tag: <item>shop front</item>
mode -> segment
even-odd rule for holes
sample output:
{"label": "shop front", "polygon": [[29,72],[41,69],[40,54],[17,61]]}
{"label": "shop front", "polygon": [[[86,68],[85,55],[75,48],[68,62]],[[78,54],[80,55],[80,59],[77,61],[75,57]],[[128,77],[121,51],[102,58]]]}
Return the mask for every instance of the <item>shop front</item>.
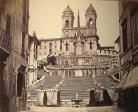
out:
{"label": "shop front", "polygon": [[135,68],[129,72],[124,75],[124,77],[121,82],[118,88],[119,92],[118,107],[133,111],[134,111],[138,110],[138,73],[137,75],[138,71],[138,67]]}

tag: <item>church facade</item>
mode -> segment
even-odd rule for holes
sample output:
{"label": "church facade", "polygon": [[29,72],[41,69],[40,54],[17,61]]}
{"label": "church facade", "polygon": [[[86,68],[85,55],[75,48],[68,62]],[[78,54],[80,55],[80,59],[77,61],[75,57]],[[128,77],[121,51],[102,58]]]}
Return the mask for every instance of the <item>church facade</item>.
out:
{"label": "church facade", "polygon": [[50,68],[52,74],[56,74],[58,75],[60,74],[60,70],[64,68],[64,75],[67,76],[91,76],[94,74],[106,74],[111,70],[114,65],[118,65],[118,54],[114,47],[112,46],[103,46],[105,47],[100,46],[99,42],[99,38],[97,34],[96,22],[97,16],[96,12],[92,4],[90,4],[85,13],[86,21],[86,25],[84,26],[80,26],[80,18],[79,13],[78,11],[77,21],[77,25],[78,26],[74,27],[74,14],[72,10],[68,4],[67,8],[63,11],[62,20],[62,38],[41,39],[40,42],[41,44],[38,50],[38,59],[40,60],[44,59],[49,56],[55,56],[57,65],[53,68]]}

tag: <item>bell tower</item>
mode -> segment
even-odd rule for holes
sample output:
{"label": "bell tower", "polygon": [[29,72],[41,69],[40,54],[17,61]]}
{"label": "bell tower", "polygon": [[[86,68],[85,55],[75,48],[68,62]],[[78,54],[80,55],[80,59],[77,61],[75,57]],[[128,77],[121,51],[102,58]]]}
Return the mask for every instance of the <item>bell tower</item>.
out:
{"label": "bell tower", "polygon": [[69,32],[70,34],[69,29],[73,28],[74,20],[74,14],[72,10],[69,5],[68,5],[66,9],[63,11],[62,20],[62,33],[63,37],[67,37],[70,36]]}
{"label": "bell tower", "polygon": [[87,34],[90,35],[96,35],[97,33],[96,25],[96,21],[97,15],[95,10],[93,6],[91,5],[93,4],[90,4],[86,11],[85,18],[86,16],[86,22]]}

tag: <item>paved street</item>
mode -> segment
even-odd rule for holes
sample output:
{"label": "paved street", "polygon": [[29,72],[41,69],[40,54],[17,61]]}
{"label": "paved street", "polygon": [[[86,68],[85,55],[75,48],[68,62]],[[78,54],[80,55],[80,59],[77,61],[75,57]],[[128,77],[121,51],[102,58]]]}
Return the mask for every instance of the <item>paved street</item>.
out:
{"label": "paved street", "polygon": [[118,109],[116,107],[112,107],[110,106],[108,107],[84,107],[80,108],[68,107],[32,107],[30,111],[27,112],[125,112]]}

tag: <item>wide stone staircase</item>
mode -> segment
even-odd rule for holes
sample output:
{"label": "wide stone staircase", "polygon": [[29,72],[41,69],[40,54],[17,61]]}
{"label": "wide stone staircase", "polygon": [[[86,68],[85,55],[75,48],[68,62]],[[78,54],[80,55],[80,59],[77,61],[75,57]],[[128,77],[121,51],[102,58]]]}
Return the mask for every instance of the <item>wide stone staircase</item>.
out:
{"label": "wide stone staircase", "polygon": [[[76,99],[87,100],[88,102],[90,95],[90,90],[92,90],[96,88],[97,87],[103,87],[105,89],[109,89],[109,90],[113,87],[118,84],[118,83],[111,79],[110,76],[104,75],[97,75],[94,77],[86,76],[88,77],[64,77],[60,75],[61,76],[55,75],[47,75],[43,77],[38,81],[33,84],[31,88],[30,86],[29,92],[28,99],[36,101],[36,97],[37,93],[36,90],[39,89],[45,89],[43,90],[50,89],[56,89],[60,91],[60,100],[72,100],[78,98]],[[111,93],[110,95],[112,95]]]}
{"label": "wide stone staircase", "polygon": [[65,77],[65,78],[62,83],[58,88],[59,91],[60,89],[60,99],[63,100],[69,100],[76,99],[76,97],[79,99],[84,99],[89,98],[89,92],[90,90],[95,88],[94,82],[93,82],[92,78],[88,77]]}
{"label": "wide stone staircase", "polygon": [[112,87],[117,84],[111,79],[107,76],[96,76],[95,78],[89,77],[65,77],[62,83],[58,88],[59,91],[60,89],[60,99],[63,100],[67,100],[76,99],[76,94],[77,96],[77,98],[80,99],[84,100],[85,99],[89,99],[90,94],[90,90],[96,89],[94,88],[101,86],[99,87],[104,87],[106,89],[111,89],[111,87]]}
{"label": "wide stone staircase", "polygon": [[96,76],[95,78],[96,82],[100,84],[102,86],[107,89],[111,89],[111,87],[115,87],[118,83],[111,78],[111,76],[103,75],[105,76]]}

